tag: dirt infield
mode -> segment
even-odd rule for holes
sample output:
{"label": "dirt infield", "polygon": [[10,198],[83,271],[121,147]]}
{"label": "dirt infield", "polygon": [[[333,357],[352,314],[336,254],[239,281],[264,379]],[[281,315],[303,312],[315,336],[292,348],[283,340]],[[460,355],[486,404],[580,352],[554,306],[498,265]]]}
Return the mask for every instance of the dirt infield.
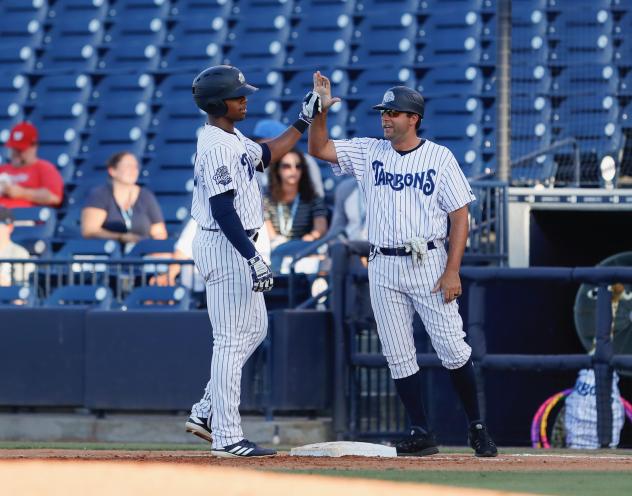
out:
{"label": "dirt infield", "polygon": [[86,492],[93,496],[165,496],[220,493],[225,496],[245,496],[253,494],[260,496],[298,495],[303,496],[343,495],[348,496],[382,496],[386,494],[395,494],[402,496],[520,496],[521,493],[493,490],[458,488],[437,485],[328,477],[308,475],[271,473],[252,470],[221,467],[180,466],[152,463],[140,464],[126,461],[119,463],[99,461],[91,462],[65,461],[36,461],[0,460],[0,477],[3,494],[18,496],[28,495],[47,496],[85,496]]}
{"label": "dirt infield", "polygon": [[137,464],[158,463],[213,467],[233,467],[278,470],[370,470],[487,471],[503,472],[508,471],[623,471],[632,472],[632,456],[627,455],[573,454],[500,454],[497,458],[487,459],[478,459],[469,454],[441,454],[421,458],[409,457],[387,458],[348,457],[332,458],[296,457],[283,453],[275,457],[255,460],[249,459],[223,459],[212,457],[205,451],[126,451],[47,449],[15,449],[13,450],[0,450],[0,462],[7,460],[44,460],[133,462]]}

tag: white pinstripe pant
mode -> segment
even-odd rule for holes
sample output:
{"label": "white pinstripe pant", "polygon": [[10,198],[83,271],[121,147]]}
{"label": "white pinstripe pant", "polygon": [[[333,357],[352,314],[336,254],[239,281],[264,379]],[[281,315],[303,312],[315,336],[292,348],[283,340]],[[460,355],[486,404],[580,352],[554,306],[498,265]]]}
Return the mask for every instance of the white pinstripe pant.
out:
{"label": "white pinstripe pant", "polygon": [[429,250],[422,266],[414,262],[411,256],[390,256],[378,254],[369,264],[370,297],[384,356],[387,360],[393,378],[398,379],[410,376],[419,370],[416,358],[416,351],[413,335],[413,318],[415,311],[420,315],[433,346],[444,367],[448,369],[456,369],[462,367],[468,360],[471,354],[471,348],[464,340],[463,322],[458,312],[458,305],[456,301],[446,304],[441,293],[431,293],[432,289],[443,272],[447,261],[447,254],[445,248],[442,244],[433,250]]}
{"label": "white pinstripe pant", "polygon": [[239,410],[242,367],[266,336],[268,320],[263,293],[252,291],[251,271],[246,261],[221,232],[211,232],[198,229],[193,242],[193,256],[196,266],[206,282],[207,307],[213,334],[213,353],[210,378],[201,400],[192,407],[192,415],[206,418],[212,413],[213,446],[217,448],[233,444],[243,439]]}

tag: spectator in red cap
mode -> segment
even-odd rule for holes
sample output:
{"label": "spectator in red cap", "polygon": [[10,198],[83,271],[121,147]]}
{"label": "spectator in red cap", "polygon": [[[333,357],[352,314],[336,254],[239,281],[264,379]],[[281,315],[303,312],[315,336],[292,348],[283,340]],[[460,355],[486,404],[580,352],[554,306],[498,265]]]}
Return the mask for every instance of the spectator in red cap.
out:
{"label": "spectator in red cap", "polygon": [[36,127],[28,122],[23,122],[14,126],[5,145],[10,151],[10,163],[0,165],[0,205],[9,208],[31,207],[39,205],[59,206],[63,197],[63,179],[53,164],[37,157],[38,143],[38,133]]}

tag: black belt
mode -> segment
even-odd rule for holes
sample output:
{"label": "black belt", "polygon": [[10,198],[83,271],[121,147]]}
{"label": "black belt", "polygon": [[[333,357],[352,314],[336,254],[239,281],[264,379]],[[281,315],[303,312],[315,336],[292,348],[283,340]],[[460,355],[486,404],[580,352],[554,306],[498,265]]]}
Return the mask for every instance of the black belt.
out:
{"label": "black belt", "polygon": [[[259,230],[255,229],[247,229],[249,230],[245,230],[246,235],[250,238],[254,236],[257,232]],[[214,232],[218,232],[222,230],[221,229],[217,229],[211,228],[201,227],[201,230],[206,231]]]}
{"label": "black belt", "polygon": [[[411,252],[406,250],[406,248],[402,247],[393,248],[383,247],[378,247],[372,244],[371,245],[371,250],[386,256],[410,256]],[[432,240],[427,243],[428,250],[432,250],[438,247]]]}

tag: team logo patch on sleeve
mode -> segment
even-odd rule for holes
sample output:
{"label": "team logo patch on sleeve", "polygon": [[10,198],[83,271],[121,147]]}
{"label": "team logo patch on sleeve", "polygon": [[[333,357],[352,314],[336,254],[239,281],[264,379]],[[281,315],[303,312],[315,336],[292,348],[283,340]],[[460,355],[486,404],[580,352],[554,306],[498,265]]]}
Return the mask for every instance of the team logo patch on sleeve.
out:
{"label": "team logo patch on sleeve", "polygon": [[217,170],[213,176],[213,180],[218,184],[223,185],[227,185],[233,181],[226,166],[220,166]]}

